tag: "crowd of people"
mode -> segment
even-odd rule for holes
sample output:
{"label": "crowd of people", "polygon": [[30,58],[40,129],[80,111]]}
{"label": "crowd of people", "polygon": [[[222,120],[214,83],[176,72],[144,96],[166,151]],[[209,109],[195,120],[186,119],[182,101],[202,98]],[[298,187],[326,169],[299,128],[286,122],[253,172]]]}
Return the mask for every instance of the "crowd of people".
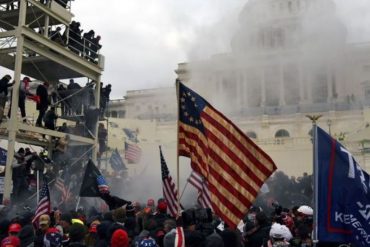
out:
{"label": "crowd of people", "polygon": [[[84,33],[81,27],[80,22],[72,21],[68,27],[64,28],[63,29],[61,25],[49,26],[48,36],[51,40],[61,45],[69,48],[73,52],[84,58],[89,61],[97,64],[97,60],[99,51],[102,47],[101,43],[100,45],[101,36],[95,34],[95,30],[90,30]],[[19,7],[19,1],[14,1],[6,4],[5,11],[14,10]],[[65,8],[69,5],[70,0],[55,0],[53,1]],[[40,27],[35,29],[38,33],[42,34],[46,33],[43,27]],[[41,3],[47,5],[50,1],[48,0],[40,0]]]}
{"label": "crowd of people", "polygon": [[[44,127],[53,130],[61,130],[56,125],[56,120],[58,119],[57,108],[61,109],[60,113],[63,117],[68,116],[83,116],[77,122],[74,131],[68,132],[79,135],[91,137],[95,133],[97,121],[104,119],[106,107],[109,101],[111,90],[111,84],[104,87],[101,82],[100,95],[100,107],[95,107],[94,88],[96,84],[92,81],[86,84],[84,88],[72,79],[66,87],[62,82],[55,89],[46,82],[38,85],[35,93],[30,93],[30,78],[25,76],[20,83],[18,99],[18,104],[23,122],[27,123],[26,108],[26,100],[30,99],[36,102],[36,108],[39,113],[35,125],[39,127]],[[5,75],[0,80],[0,124],[3,117],[6,104],[9,102],[8,118],[10,118],[11,110],[11,101],[8,95],[8,91],[14,84],[10,75]],[[67,131],[62,131],[67,133],[70,129]]]}
{"label": "crowd of people", "polygon": [[[57,204],[62,195],[55,196],[57,185],[51,185],[51,203],[53,211],[38,218],[36,222],[31,222],[34,217],[34,211],[30,207],[15,200],[10,206],[0,209],[0,238],[4,243],[11,243],[15,246],[133,246],[158,246],[173,247],[177,233],[176,228],[180,226],[183,228],[186,247],[210,246],[251,247],[290,246],[302,247],[313,246],[312,237],[313,225],[312,194],[308,187],[312,188],[310,175],[306,174],[296,179],[287,177],[283,172],[278,172],[268,180],[269,191],[261,192],[254,204],[249,210],[236,229],[230,228],[209,209],[205,209],[188,202],[181,203],[186,207],[179,217],[172,217],[168,214],[167,203],[163,198],[156,200],[150,198],[145,202],[129,201],[113,195],[113,190],[100,190],[100,196],[92,200],[80,200],[76,211],[76,199],[79,192],[79,185],[83,172],[79,170],[67,172],[75,177],[74,184],[68,187],[77,190],[69,192],[76,198]],[[309,203],[301,204],[294,200],[289,200],[290,197],[294,198],[295,192],[304,193],[308,198]],[[113,183],[108,176],[106,181],[114,187],[119,187],[121,192],[136,189],[128,183],[124,186]],[[23,162],[28,162],[33,159],[39,159],[42,155],[36,158],[29,150],[24,150],[17,153],[25,152]],[[50,182],[53,166],[49,166],[50,172],[42,175],[47,176]],[[338,244],[320,243],[316,246],[339,246]],[[288,187],[294,182],[297,188]],[[276,190],[276,183],[283,187]],[[34,164],[30,169],[37,169]]]}
{"label": "crowd of people", "polygon": [[[162,198],[157,201],[150,199],[144,204],[137,202],[131,202],[112,195],[108,193],[100,194],[100,198],[110,207],[108,211],[99,211],[94,206],[87,209],[69,210],[55,207],[51,213],[42,215],[35,222],[33,212],[27,211],[14,217],[6,218],[6,209],[1,210],[0,232],[1,246],[8,246],[5,244],[14,244],[11,246],[29,246],[42,247],[57,246],[126,247],[130,246],[141,247],[174,247],[178,233],[176,227],[182,227],[184,234],[185,247],[244,247],[296,246],[301,247],[313,246],[312,238],[313,222],[313,209],[307,205],[296,206],[290,209],[278,206],[272,213],[265,212],[260,207],[252,206],[244,218],[236,229],[230,228],[208,209],[200,208],[190,208],[183,211],[179,217],[171,217],[167,212],[167,202]],[[338,244],[320,243],[317,246],[339,246]]]}

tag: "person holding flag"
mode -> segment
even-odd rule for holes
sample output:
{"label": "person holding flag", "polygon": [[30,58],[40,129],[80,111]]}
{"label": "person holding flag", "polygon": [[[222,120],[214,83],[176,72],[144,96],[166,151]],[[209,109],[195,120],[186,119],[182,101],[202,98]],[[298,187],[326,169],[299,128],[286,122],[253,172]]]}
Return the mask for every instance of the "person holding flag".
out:
{"label": "person holding flag", "polygon": [[82,184],[80,190],[80,194],[79,192],[80,197],[99,197],[105,201],[109,207],[109,211],[120,207],[126,206],[127,209],[133,207],[131,201],[127,201],[119,197],[110,195],[110,189],[104,177],[97,167],[94,164],[90,159],[86,168],[85,173]]}

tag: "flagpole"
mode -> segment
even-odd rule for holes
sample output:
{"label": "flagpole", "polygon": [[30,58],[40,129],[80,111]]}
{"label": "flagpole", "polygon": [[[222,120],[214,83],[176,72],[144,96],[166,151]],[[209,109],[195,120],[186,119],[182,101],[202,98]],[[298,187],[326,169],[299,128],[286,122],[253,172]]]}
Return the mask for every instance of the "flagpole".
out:
{"label": "flagpole", "polygon": [[36,180],[36,188],[37,194],[36,199],[37,197],[36,202],[37,200],[37,206],[39,202],[39,172],[41,171],[37,170],[36,173],[36,177],[37,175]]}
{"label": "flagpole", "polygon": [[179,93],[179,86],[180,80],[178,79],[176,79],[176,86],[177,104],[177,142],[176,159],[177,159],[176,164],[177,162],[177,200],[178,216],[180,216],[180,180],[179,163],[179,117],[180,119],[179,114],[180,110],[179,109],[179,98],[180,100]]}
{"label": "flagpole", "polygon": [[317,173],[318,169],[317,165],[318,165],[316,152],[317,144],[317,120],[323,115],[306,115],[306,117],[310,119],[312,123],[312,133],[313,153],[313,164],[314,192],[314,204],[313,211],[314,215],[313,220],[313,234],[312,238],[314,246],[316,246],[319,241],[318,240],[317,232],[318,228],[317,224],[318,220],[318,178]]}

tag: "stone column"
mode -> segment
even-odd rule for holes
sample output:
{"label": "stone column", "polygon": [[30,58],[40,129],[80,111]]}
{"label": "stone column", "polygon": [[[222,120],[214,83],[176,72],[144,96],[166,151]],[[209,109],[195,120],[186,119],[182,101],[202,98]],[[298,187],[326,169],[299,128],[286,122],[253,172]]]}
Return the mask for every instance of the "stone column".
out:
{"label": "stone column", "polygon": [[327,89],[328,93],[327,98],[328,96],[327,101],[328,103],[332,102],[333,98],[332,84],[331,77],[332,79],[331,74],[331,72],[329,64],[326,68],[326,75]]}
{"label": "stone column", "polygon": [[263,108],[266,104],[266,90],[265,73],[265,69],[264,67],[262,68],[260,74],[261,72],[261,102],[260,104]]}
{"label": "stone column", "polygon": [[285,93],[284,76],[284,64],[281,62],[280,61],[279,68],[279,100],[279,106],[284,106],[286,104],[285,97]]}
{"label": "stone column", "polygon": [[304,78],[302,65],[301,62],[299,62],[298,67],[298,71],[299,87],[300,100],[299,102],[300,104],[305,103],[306,99],[305,94],[305,86],[303,78]]}

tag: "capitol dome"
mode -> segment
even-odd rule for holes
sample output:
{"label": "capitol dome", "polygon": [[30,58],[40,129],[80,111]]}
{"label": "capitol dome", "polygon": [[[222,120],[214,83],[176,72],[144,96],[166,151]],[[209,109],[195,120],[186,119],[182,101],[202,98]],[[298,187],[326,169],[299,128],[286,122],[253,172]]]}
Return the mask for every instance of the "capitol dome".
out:
{"label": "capitol dome", "polygon": [[333,0],[249,0],[239,15],[239,28],[232,39],[231,44],[232,50],[238,54],[247,52],[279,50],[294,49],[313,41],[319,43],[323,41],[330,42],[330,46],[333,46],[333,42],[339,45],[345,44],[346,36],[346,28],[336,15],[336,8]]}

